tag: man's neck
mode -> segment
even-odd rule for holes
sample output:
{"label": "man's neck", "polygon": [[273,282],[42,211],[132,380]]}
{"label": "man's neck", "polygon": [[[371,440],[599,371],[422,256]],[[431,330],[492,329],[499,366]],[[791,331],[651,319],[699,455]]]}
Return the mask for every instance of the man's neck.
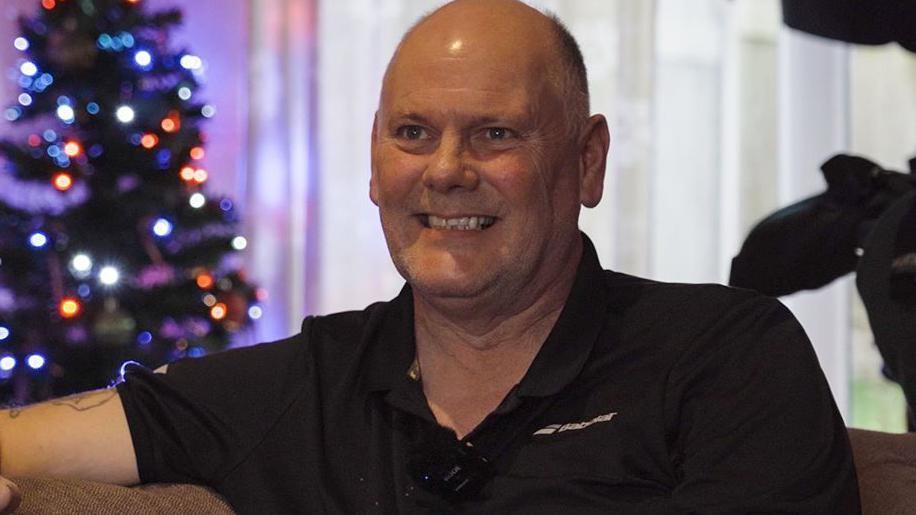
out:
{"label": "man's neck", "polygon": [[577,258],[533,294],[529,303],[518,303],[511,309],[506,309],[510,304],[479,306],[465,310],[443,309],[414,293],[417,359],[427,400],[439,423],[455,430],[460,437],[468,433],[496,408],[506,395],[523,377],[558,319],[574,282]]}

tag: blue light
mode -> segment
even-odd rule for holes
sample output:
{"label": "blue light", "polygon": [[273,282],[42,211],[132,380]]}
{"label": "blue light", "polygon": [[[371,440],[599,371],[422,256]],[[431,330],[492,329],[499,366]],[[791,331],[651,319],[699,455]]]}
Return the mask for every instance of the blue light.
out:
{"label": "blue light", "polygon": [[152,55],[148,51],[144,50],[139,50],[134,55],[134,59],[137,64],[142,67],[147,67],[151,65],[152,61]]}
{"label": "blue light", "polygon": [[130,138],[130,142],[134,145],[139,145],[141,142],[142,138],[142,134],[138,133],[133,133]]}
{"label": "blue light", "polygon": [[9,121],[15,121],[20,117],[22,112],[21,108],[16,107],[12,107],[5,110],[4,114],[5,118]]}
{"label": "blue light", "polygon": [[20,66],[20,71],[23,75],[31,77],[38,73],[38,68],[33,62],[29,61],[24,61]]}
{"label": "blue light", "polygon": [[173,229],[173,224],[164,218],[158,218],[154,223],[152,229],[155,235],[161,237],[165,237],[171,234]]}
{"label": "blue light", "polygon": [[25,89],[30,88],[31,88],[34,82],[34,80],[30,77],[23,75],[21,75],[18,80],[18,83],[20,87]]}
{"label": "blue light", "polygon": [[46,129],[42,134],[42,136],[47,142],[51,143],[57,140],[58,137],[55,131],[50,129]]}
{"label": "blue light", "polygon": [[111,45],[113,40],[111,36],[107,33],[103,33],[98,37],[97,41],[97,45],[101,49],[108,49]]}
{"label": "blue light", "polygon": [[31,105],[33,100],[31,96],[27,93],[23,93],[19,95],[18,100],[19,103],[24,106],[27,106]]}
{"label": "blue light", "polygon": [[14,46],[17,50],[24,51],[28,49],[30,45],[29,46],[29,41],[25,38],[20,36],[14,39]]}
{"label": "blue light", "polygon": [[189,357],[196,358],[205,355],[205,352],[203,348],[199,347],[191,347],[187,352],[187,356]]}
{"label": "blue light", "polygon": [[49,86],[53,84],[54,80],[52,75],[48,73],[42,73],[42,75],[36,80],[45,87]]}
{"label": "blue light", "polygon": [[50,157],[54,158],[60,156],[61,152],[60,148],[56,145],[52,145],[47,148],[47,153]]}
{"label": "blue light", "polygon": [[119,33],[119,38],[124,47],[129,48],[133,47],[135,43],[135,39],[132,34],[125,32]]}
{"label": "blue light", "polygon": [[3,341],[7,339],[10,335],[10,330],[5,326],[0,325],[0,341]]}
{"label": "blue light", "polygon": [[87,154],[92,158],[98,158],[104,151],[104,147],[100,144],[96,143],[88,149]]}
{"label": "blue light", "polygon": [[91,294],[91,290],[88,284],[81,284],[77,289],[77,291],[78,295],[82,298],[88,298]]}
{"label": "blue light", "polygon": [[29,241],[30,245],[36,248],[42,248],[48,244],[48,237],[44,233],[40,232],[35,232],[30,236]]}
{"label": "blue light", "polygon": [[38,354],[32,354],[27,357],[26,361],[29,367],[34,370],[38,370],[45,366],[46,360],[42,355]]}
{"label": "blue light", "polygon": [[0,370],[5,371],[10,371],[14,369],[16,365],[16,360],[12,355],[7,355],[0,359]]}
{"label": "blue light", "polygon": [[224,211],[224,212],[228,212],[232,210],[233,208],[233,204],[231,200],[227,198],[225,198],[220,201],[219,205],[220,209]]}
{"label": "blue light", "polygon": [[100,110],[100,106],[96,103],[95,102],[91,102],[87,104],[86,108],[87,112],[93,115],[98,114]]}
{"label": "blue light", "polygon": [[143,345],[147,345],[151,343],[153,338],[151,333],[147,331],[144,331],[138,334],[137,339],[138,344]]}

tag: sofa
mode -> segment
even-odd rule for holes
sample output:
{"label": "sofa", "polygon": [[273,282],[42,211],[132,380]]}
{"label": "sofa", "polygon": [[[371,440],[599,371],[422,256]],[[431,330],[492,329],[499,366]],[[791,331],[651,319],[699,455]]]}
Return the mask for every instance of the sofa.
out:
{"label": "sofa", "polygon": [[[197,486],[180,484],[152,484],[133,487],[124,487],[85,481],[31,478],[14,478],[22,493],[22,503],[14,513],[23,515],[104,514],[207,514],[222,515],[234,513],[230,506],[220,497],[209,489]],[[916,513],[916,433],[894,434],[854,429],[850,429],[849,434],[855,458],[864,515],[888,515]]]}

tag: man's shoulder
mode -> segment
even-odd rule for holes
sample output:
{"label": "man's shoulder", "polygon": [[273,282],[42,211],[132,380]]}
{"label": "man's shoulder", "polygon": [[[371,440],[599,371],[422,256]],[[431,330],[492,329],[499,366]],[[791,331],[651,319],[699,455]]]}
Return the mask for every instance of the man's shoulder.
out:
{"label": "man's shoulder", "polygon": [[748,305],[763,308],[781,306],[779,300],[749,289],[737,288],[714,283],[689,283],[660,281],[608,270],[604,270],[604,284],[610,293],[612,304],[625,308],[651,309],[657,311],[677,309],[683,312],[729,310],[742,305]]}

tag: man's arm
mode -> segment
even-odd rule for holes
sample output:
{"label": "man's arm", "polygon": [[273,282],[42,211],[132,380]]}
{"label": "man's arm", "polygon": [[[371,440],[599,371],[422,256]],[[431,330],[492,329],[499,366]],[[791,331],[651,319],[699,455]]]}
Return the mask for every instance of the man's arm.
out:
{"label": "man's arm", "polygon": [[53,400],[25,407],[0,411],[0,474],[8,477],[31,476],[74,478],[125,485],[136,484],[139,480],[133,445],[123,407],[116,388],[108,388]]}

